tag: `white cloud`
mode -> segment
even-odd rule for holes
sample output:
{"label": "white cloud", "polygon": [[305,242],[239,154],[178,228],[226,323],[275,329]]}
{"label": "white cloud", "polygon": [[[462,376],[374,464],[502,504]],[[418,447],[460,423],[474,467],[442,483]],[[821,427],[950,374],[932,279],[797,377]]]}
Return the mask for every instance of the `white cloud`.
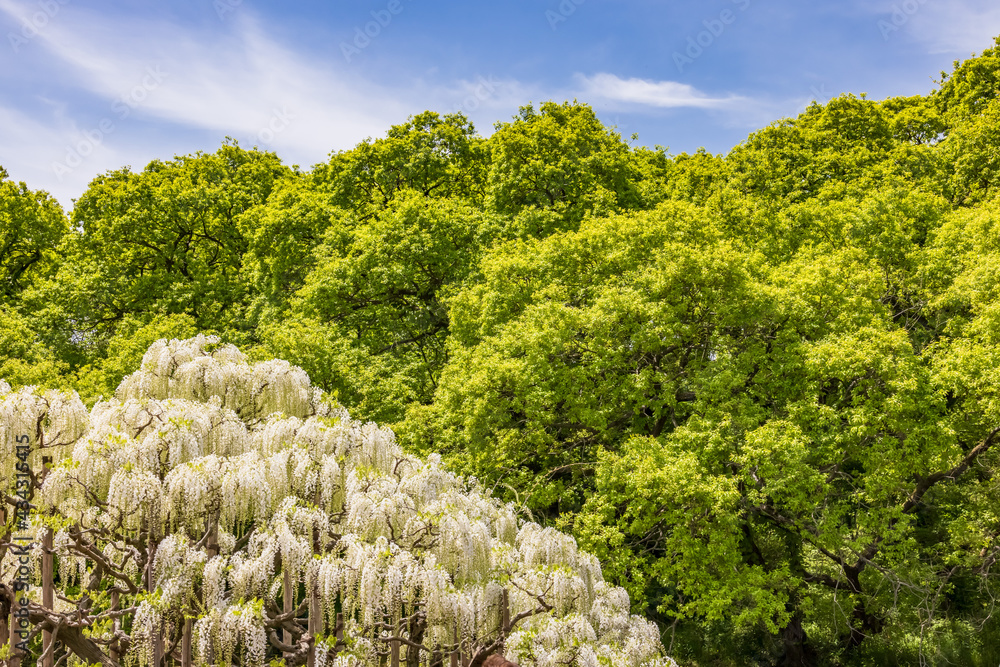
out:
{"label": "white cloud", "polygon": [[711,97],[686,84],[670,81],[652,81],[636,78],[623,79],[613,74],[599,73],[589,77],[578,74],[577,79],[583,86],[583,93],[591,98],[662,108],[677,108],[688,107],[714,109],[731,107],[735,104],[746,101],[746,98],[733,95],[722,97]]}

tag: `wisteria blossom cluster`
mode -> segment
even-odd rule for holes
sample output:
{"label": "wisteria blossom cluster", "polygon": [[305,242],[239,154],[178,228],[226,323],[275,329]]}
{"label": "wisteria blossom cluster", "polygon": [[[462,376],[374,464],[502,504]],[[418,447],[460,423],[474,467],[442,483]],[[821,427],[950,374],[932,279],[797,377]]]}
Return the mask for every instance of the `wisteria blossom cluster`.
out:
{"label": "wisteria blossom cluster", "polygon": [[[630,614],[628,594],[603,582],[600,564],[563,533],[520,520],[512,507],[493,499],[474,479],[464,479],[445,470],[435,455],[422,460],[403,453],[389,429],[356,421],[310,383],[304,371],[280,360],[252,364],[235,348],[208,336],[159,342],[149,348],[138,371],[123,379],[115,397],[88,410],[73,395],[0,385],[0,471],[14,471],[14,435],[28,432],[34,451],[53,457],[48,471],[38,475],[30,533],[39,538],[49,530],[58,566],[54,577],[61,608],[43,609],[36,589],[32,589],[31,620],[39,629],[59,628],[69,661],[149,665],[161,655],[202,664],[262,666],[275,657],[288,664],[381,665],[394,649],[406,665],[426,665],[433,657],[459,651],[476,665],[495,652],[526,666],[668,666],[656,625]],[[9,583],[14,562],[4,549],[2,579]]]}

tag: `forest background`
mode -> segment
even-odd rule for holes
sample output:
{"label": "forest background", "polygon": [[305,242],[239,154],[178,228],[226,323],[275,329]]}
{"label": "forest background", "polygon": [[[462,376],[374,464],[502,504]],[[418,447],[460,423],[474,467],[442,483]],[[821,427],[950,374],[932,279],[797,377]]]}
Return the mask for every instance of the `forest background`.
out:
{"label": "forest background", "polygon": [[1000,429],[1000,38],[995,47],[956,65],[929,95],[875,101],[845,94],[755,132],[725,156],[633,147],[581,102],[531,104],[483,138],[461,114],[423,113],[306,171],[284,166],[277,155],[227,142],[219,149],[99,175],[67,215],[48,194],[4,178],[0,187],[0,376],[11,385],[75,389],[88,406],[111,395],[155,340],[213,333],[255,359],[282,358],[298,366],[358,418],[390,426],[410,453],[440,452],[451,470],[474,476],[533,520],[568,531],[601,560],[606,577],[629,590],[635,610],[658,622],[669,654],[683,664],[996,664],[1000,659],[996,566],[1000,537],[997,437]]}

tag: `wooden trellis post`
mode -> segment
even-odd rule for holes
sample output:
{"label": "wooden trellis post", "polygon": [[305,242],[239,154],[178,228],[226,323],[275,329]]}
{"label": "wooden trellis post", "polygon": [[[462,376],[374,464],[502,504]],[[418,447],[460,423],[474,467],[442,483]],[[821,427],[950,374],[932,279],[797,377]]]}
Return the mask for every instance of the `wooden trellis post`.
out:
{"label": "wooden trellis post", "polygon": [[500,634],[505,637],[510,631],[510,621],[509,598],[509,594],[507,589],[503,589],[501,596],[501,629]]}
{"label": "wooden trellis post", "polygon": [[[220,547],[218,542],[219,522],[219,518],[217,513],[213,512],[206,519],[206,530],[207,534],[206,545],[207,559],[211,559],[220,554]],[[193,633],[193,622],[186,619],[185,630],[185,641],[190,644]],[[193,653],[190,649],[186,649],[182,655],[182,659],[192,660]],[[191,632],[186,631],[190,623],[192,625]],[[181,667],[189,667],[192,663],[189,662]],[[210,647],[209,652],[213,650]]]}
{"label": "wooden trellis post", "polygon": [[[389,667],[399,667],[400,642],[396,638],[389,641]],[[399,636],[402,632],[402,623],[397,621],[393,630],[393,636]]]}
{"label": "wooden trellis post", "polygon": [[450,663],[451,667],[459,667],[461,654],[459,646],[459,632],[457,624],[453,630],[453,638],[456,648],[451,652],[450,659]]}
{"label": "wooden trellis post", "polygon": [[0,642],[6,643],[10,631],[8,623],[9,617],[5,612],[4,614],[0,614]]}
{"label": "wooden trellis post", "polygon": [[[16,633],[18,628],[18,621],[16,613],[19,607],[16,594],[11,603],[11,611],[8,640],[12,648],[19,642],[19,637]],[[21,661],[21,654],[17,652],[8,659],[9,667],[20,667]]]}
{"label": "wooden trellis post", "polygon": [[[152,593],[155,589],[154,562],[158,544],[154,532],[154,527],[151,522],[147,521],[147,544],[146,585],[146,591]],[[162,623],[155,625],[154,630],[152,663],[153,667],[160,667],[163,660],[164,645],[163,642],[163,630]]]}
{"label": "wooden trellis post", "polygon": [[[289,568],[283,567],[283,612],[287,614],[294,609],[294,592],[292,588],[291,574]],[[286,629],[282,629],[282,639],[284,643],[291,644],[293,640],[291,632]],[[285,653],[285,657],[288,658],[289,654]]]}
{"label": "wooden trellis post", "polygon": [[[53,534],[50,527],[44,531],[42,544],[43,550],[41,562],[42,576],[42,606],[48,610],[53,610],[54,604],[53,559]],[[43,657],[40,667],[54,667],[54,652],[52,631],[44,630],[42,643]]]}
{"label": "wooden trellis post", "polygon": [[308,595],[310,596],[308,616],[307,633],[315,639],[309,652],[307,660],[307,667],[315,667],[317,650],[315,638],[323,632],[324,625],[322,615],[323,613],[318,588],[318,582],[314,581],[308,588]]}
{"label": "wooden trellis post", "polygon": [[152,662],[153,667],[161,667],[163,660],[164,651],[163,622],[161,619],[161,622],[155,625],[154,632],[155,633],[154,646]]}
{"label": "wooden trellis post", "polygon": [[[118,648],[118,640],[116,639],[111,643],[110,654],[109,652],[110,657],[113,662],[120,662],[121,657]],[[117,588],[114,588],[111,593],[111,610],[118,610],[120,606],[120,594]],[[116,636],[121,627],[121,622],[120,617],[115,617],[113,621],[113,629]]]}
{"label": "wooden trellis post", "polygon": [[182,667],[192,667],[193,663],[192,647],[193,621],[191,618],[185,618],[184,622],[182,643],[181,650],[181,661]]}

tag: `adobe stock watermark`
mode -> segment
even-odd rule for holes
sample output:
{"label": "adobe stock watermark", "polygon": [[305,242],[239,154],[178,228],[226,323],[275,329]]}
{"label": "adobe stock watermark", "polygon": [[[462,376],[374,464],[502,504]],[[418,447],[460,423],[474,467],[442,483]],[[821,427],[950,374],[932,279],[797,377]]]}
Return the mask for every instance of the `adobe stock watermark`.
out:
{"label": "adobe stock watermark", "polygon": [[258,145],[262,144],[267,145],[271,144],[277,135],[286,129],[296,117],[284,106],[280,109],[273,109],[270,117],[265,126],[256,133],[254,137]]}
{"label": "adobe stock watermark", "polygon": [[[33,542],[31,537],[15,535],[10,550],[11,556],[16,559],[17,565],[13,582],[15,601],[15,608],[12,613],[11,637],[17,637],[14,648],[25,653],[29,653],[28,640],[31,634],[30,629],[29,613],[31,577],[31,553]],[[27,460],[31,452],[30,435],[25,434],[15,436],[16,466],[15,497],[17,498],[14,521],[16,532],[23,532],[29,530],[29,521],[31,485],[31,471]]]}
{"label": "adobe stock watermark", "polygon": [[889,20],[881,19],[877,22],[877,26],[882,36],[884,41],[888,41],[891,34],[900,30],[903,26],[907,24],[914,15],[918,13],[922,5],[926,4],[927,0],[904,0],[901,2],[893,5]]}
{"label": "adobe stock watermark", "polygon": [[370,11],[373,20],[367,22],[362,26],[355,26],[354,37],[351,42],[341,42],[339,46],[343,55],[348,63],[370,45],[392,21],[394,17],[400,14],[404,8],[401,0],[390,0],[384,9]]}
{"label": "adobe stock watermark", "polygon": [[560,23],[567,21],[570,16],[575,13],[578,7],[583,4],[586,0],[562,0],[555,10],[546,10],[545,16],[552,30],[555,31]]}
{"label": "adobe stock watermark", "polygon": [[[81,138],[73,144],[67,146],[64,159],[52,163],[52,170],[61,183],[63,178],[85,162],[87,158],[117,129],[116,120],[109,116],[101,119],[96,126],[83,132]],[[141,82],[112,103],[110,109],[115,115],[118,121],[124,121],[147,99],[150,93],[160,86],[168,75],[157,66],[148,66]]]}
{"label": "adobe stock watermark", "polygon": [[26,44],[40,33],[60,11],[61,7],[69,3],[69,0],[41,0],[35,4],[38,9],[22,21],[21,31],[17,32],[8,32],[8,40],[14,53],[18,53],[22,45]]}
{"label": "adobe stock watermark", "polygon": [[492,74],[485,77],[479,76],[474,86],[470,88],[470,93],[457,106],[452,109],[452,113],[462,113],[466,115],[478,109],[482,103],[488,100],[494,96],[498,90],[504,87],[503,82],[499,81]]}
{"label": "adobe stock watermark", "polygon": [[[706,49],[710,48],[729,26],[736,22],[738,15],[734,10],[728,8],[723,10],[715,17],[705,19],[702,23],[705,29],[692,36],[688,36],[687,45],[683,52],[676,51],[671,55],[679,73],[683,73],[685,67],[692,64],[704,53]],[[741,12],[749,8],[752,0],[730,0]]]}
{"label": "adobe stock watermark", "polygon": [[226,15],[235,12],[237,8],[241,5],[243,0],[213,0],[213,7],[220,21],[221,20],[225,20]]}

